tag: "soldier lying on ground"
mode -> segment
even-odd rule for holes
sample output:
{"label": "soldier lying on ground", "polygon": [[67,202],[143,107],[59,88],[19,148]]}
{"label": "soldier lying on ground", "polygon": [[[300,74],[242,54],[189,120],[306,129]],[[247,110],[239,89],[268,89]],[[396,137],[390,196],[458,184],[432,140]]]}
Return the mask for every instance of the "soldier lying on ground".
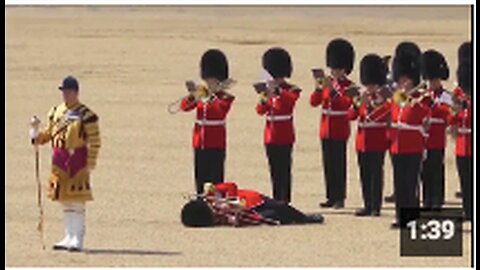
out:
{"label": "soldier lying on ground", "polygon": [[181,214],[181,220],[184,226],[191,227],[208,227],[218,225],[229,225],[237,227],[251,225],[259,225],[263,224],[272,225],[301,224],[314,223],[321,224],[325,220],[321,214],[315,214],[307,215],[286,203],[272,199],[256,191],[243,189],[238,189],[236,184],[232,182],[226,182],[214,185],[210,183],[205,184],[205,191],[203,195],[197,196],[184,205]]}

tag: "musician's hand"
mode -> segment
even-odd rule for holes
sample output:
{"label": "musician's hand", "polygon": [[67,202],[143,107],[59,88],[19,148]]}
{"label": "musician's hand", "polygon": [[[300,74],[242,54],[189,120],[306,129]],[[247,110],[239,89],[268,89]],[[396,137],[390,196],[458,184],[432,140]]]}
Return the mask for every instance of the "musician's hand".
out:
{"label": "musician's hand", "polygon": [[187,100],[190,102],[194,102],[196,98],[193,92],[192,92],[187,96]]}
{"label": "musician's hand", "polygon": [[358,87],[355,85],[351,85],[345,89],[345,93],[348,97],[352,98],[360,95],[359,87]]}
{"label": "musician's hand", "polygon": [[263,92],[265,93],[265,97],[268,99],[274,96],[275,94],[275,89],[272,87],[267,87],[267,89]]}
{"label": "musician's hand", "polygon": [[194,82],[190,80],[186,81],[185,84],[188,92],[190,92],[190,93],[196,90],[196,87],[195,82]]}

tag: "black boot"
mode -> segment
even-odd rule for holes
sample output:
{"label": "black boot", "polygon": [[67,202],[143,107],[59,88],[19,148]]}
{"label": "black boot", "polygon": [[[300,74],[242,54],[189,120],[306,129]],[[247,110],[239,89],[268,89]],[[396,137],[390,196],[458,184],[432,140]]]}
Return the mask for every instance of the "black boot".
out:
{"label": "black boot", "polygon": [[371,211],[369,209],[365,208],[360,208],[362,209],[358,209],[355,213],[355,217],[356,216],[362,217],[371,215]]}
{"label": "black boot", "polygon": [[333,204],[333,208],[336,209],[344,208],[344,201],[338,201]]}
{"label": "black boot", "polygon": [[318,205],[323,208],[328,208],[333,207],[334,203],[333,201],[329,200],[325,201],[327,202],[323,202]]}
{"label": "black boot", "polygon": [[395,201],[395,195],[393,192],[391,195],[384,197],[384,201],[390,203],[394,203]]}

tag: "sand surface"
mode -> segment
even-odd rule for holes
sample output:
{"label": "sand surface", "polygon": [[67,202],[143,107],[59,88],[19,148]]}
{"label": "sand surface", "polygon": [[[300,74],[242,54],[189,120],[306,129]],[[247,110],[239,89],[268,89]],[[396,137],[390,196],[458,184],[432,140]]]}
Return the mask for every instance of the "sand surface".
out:
{"label": "sand surface", "polygon": [[[470,10],[466,7],[320,7],[260,7],[5,7],[6,29],[5,187],[6,265],[11,266],[468,266],[471,258],[469,224],[465,224],[463,257],[435,258],[400,258],[399,253],[399,232],[388,228],[393,216],[393,204],[386,204],[381,218],[356,218],[351,214],[362,205],[353,133],[348,145],[348,196],[345,210],[322,210],[317,205],[325,196],[318,135],[320,110],[309,107],[308,98],[313,88],[310,67],[325,66],[324,52],[327,42],[334,37],[345,37],[354,44],[357,56],[353,79],[358,80],[358,61],[367,53],[391,54],[396,44],[404,40],[414,40],[424,49],[435,48],[444,53],[451,67],[451,79],[445,84],[450,90],[455,82],[456,52],[460,43],[470,38]],[[182,195],[193,190],[191,137],[193,114],[168,115],[166,105],[186,93],[183,84],[186,79],[198,79],[198,62],[202,53],[209,47],[220,47],[229,57],[231,76],[240,82],[232,91],[237,97],[228,118],[228,142],[226,178],[238,182],[240,186],[255,189],[270,195],[270,186],[263,144],[264,119],[257,116],[254,110],[257,97],[250,85],[260,78],[261,54],[271,46],[284,46],[293,56],[294,72],[291,81],[304,89],[295,110],[295,125],[297,140],[294,151],[293,205],[307,212],[323,212],[326,218],[325,225],[242,228],[186,229],[179,222],[179,211],[185,201]],[[82,101],[100,115],[103,144],[97,169],[93,174],[94,202],[88,205],[86,246],[90,251],[86,254],[72,254],[42,250],[35,227],[38,215],[34,174],[34,153],[28,142],[29,118],[36,113],[45,121],[48,108],[60,102],[60,94],[55,88],[66,74],[75,74],[80,80]],[[46,242],[48,247],[62,237],[61,211],[57,204],[46,201]],[[453,196],[459,188],[453,153],[453,142],[450,138],[446,156],[447,205],[457,207],[461,202]],[[50,149],[44,146],[41,150],[41,176],[45,183],[49,172]],[[385,167],[385,194],[392,191],[391,163],[387,159]]]}

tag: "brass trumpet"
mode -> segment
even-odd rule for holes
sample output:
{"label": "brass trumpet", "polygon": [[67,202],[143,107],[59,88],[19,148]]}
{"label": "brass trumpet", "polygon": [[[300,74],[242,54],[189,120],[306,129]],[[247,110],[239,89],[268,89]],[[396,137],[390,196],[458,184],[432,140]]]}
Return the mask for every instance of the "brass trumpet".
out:
{"label": "brass trumpet", "polygon": [[211,99],[215,95],[220,92],[225,92],[236,84],[236,80],[229,78],[213,86],[197,85],[192,81],[186,81],[186,85],[188,92],[188,94],[168,104],[167,111],[171,114],[177,114],[180,110],[180,105],[182,100],[188,97],[192,97],[194,102],[201,100],[205,102]]}
{"label": "brass trumpet", "polygon": [[[415,103],[419,101],[424,97],[430,94],[428,90],[427,89],[427,84],[424,80],[420,84],[413,88],[407,91],[405,91],[402,89],[397,89],[393,94],[392,98],[393,102],[399,105],[403,106],[407,104],[410,104]],[[420,93],[420,97],[413,97],[411,96],[415,93]]]}

